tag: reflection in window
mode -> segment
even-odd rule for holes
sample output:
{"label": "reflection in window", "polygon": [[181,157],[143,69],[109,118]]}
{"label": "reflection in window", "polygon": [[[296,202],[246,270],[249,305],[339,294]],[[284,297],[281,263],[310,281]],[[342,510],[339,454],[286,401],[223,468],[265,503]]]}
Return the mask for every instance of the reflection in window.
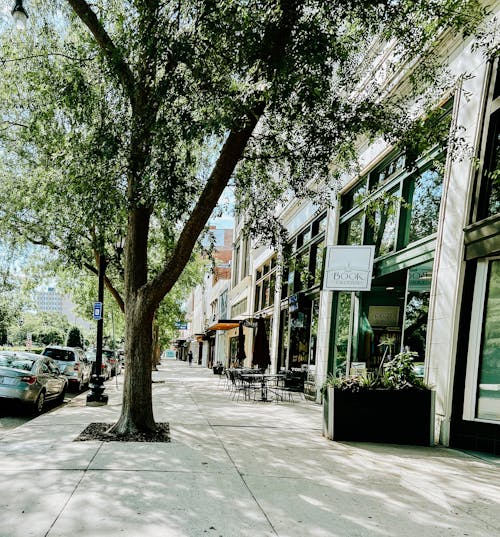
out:
{"label": "reflection in window", "polygon": [[313,284],[318,286],[321,282],[322,271],[323,265],[323,261],[324,243],[323,241],[315,245],[311,250],[311,256],[314,260],[314,280]]}
{"label": "reflection in window", "polygon": [[337,376],[345,374],[348,355],[351,303],[351,293],[339,292],[338,296],[337,317],[335,325],[336,334],[335,349],[335,366],[334,371]]}
{"label": "reflection in window", "polygon": [[300,284],[297,291],[304,290],[309,288],[310,277],[309,266],[309,251],[303,253],[297,257],[295,265],[295,269],[298,274]]}
{"label": "reflection in window", "polygon": [[408,202],[411,206],[410,213],[409,240],[410,243],[429,236],[437,231],[442,190],[443,179],[441,174],[434,169],[427,169],[415,178],[411,190]]}
{"label": "reflection in window", "polygon": [[487,153],[485,157],[485,169],[483,182],[485,183],[486,207],[486,217],[500,213],[500,109],[491,116],[489,129]]}
{"label": "reflection in window", "polygon": [[309,365],[315,365],[316,363],[317,336],[318,332],[319,312],[319,297],[313,301],[312,305],[310,329],[309,359]]}
{"label": "reflection in window", "polygon": [[347,221],[343,226],[343,244],[350,245],[362,245],[363,219],[363,214],[361,213]]}
{"label": "reflection in window", "polygon": [[397,234],[397,212],[399,205],[395,192],[394,191],[372,201],[370,211],[367,215],[368,223],[370,230],[371,240],[368,239],[367,244],[375,244],[375,258],[394,251]]}
{"label": "reflection in window", "polygon": [[500,260],[491,261],[486,293],[485,302],[482,345],[481,349],[478,393],[477,412],[477,417],[481,419],[494,420],[500,420]]}
{"label": "reflection in window", "polygon": [[345,214],[352,209],[358,204],[360,199],[367,191],[367,182],[366,178],[359,183],[353,188],[348,192],[342,196],[341,207],[341,215]]}
{"label": "reflection in window", "polygon": [[404,333],[404,338],[403,345],[409,348],[409,350],[418,353],[418,361],[424,361],[425,357],[425,351],[428,319],[429,299],[429,293],[425,292],[408,292],[405,314]]}

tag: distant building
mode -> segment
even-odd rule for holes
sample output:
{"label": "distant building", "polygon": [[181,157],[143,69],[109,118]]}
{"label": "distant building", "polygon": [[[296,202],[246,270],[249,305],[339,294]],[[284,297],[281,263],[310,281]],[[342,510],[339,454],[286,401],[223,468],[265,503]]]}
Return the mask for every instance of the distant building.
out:
{"label": "distant building", "polygon": [[44,291],[37,291],[35,294],[35,308],[37,311],[46,312],[63,313],[63,304],[64,298],[62,294],[58,293],[54,287],[49,287]]}
{"label": "distant building", "polygon": [[90,321],[80,318],[75,311],[75,306],[69,295],[64,295],[57,291],[56,287],[48,287],[43,290],[39,290],[34,293],[34,309],[38,312],[47,312],[60,314],[65,316],[70,324],[77,326],[82,329],[89,330],[93,325]]}

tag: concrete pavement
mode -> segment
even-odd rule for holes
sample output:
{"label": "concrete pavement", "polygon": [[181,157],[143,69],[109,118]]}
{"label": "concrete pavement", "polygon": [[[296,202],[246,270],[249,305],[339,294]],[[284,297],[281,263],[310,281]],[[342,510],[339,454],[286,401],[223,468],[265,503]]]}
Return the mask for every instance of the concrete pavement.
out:
{"label": "concrete pavement", "polygon": [[85,407],[85,395],[0,436],[0,537],[244,537],[354,537],[358,536],[405,537],[463,536],[500,537],[500,459],[484,459],[450,449],[330,442],[321,436],[321,407],[308,402],[274,404],[232,401],[211,371],[181,362],[166,361],[154,375],[153,389],[156,421],[169,421],[172,443],[73,442],[80,432],[91,422],[115,422],[120,412],[122,386],[107,382],[108,406]]}

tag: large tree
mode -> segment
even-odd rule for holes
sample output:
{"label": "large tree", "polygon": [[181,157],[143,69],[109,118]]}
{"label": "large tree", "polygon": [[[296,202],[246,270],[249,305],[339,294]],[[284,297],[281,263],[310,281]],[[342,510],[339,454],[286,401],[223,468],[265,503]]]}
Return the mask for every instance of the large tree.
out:
{"label": "large tree", "polygon": [[[478,0],[347,0],[326,2],[322,0],[100,0],[92,4],[82,0],[39,0],[29,5],[33,15],[28,33],[16,38],[4,35],[0,59],[2,107],[1,150],[3,180],[0,217],[3,229],[59,251],[60,259],[95,270],[95,258],[105,255],[111,268],[107,284],[125,310],[127,365],[121,417],[113,429],[116,434],[154,430],[151,378],[152,323],[159,304],[175,285],[223,192],[233,177],[243,195],[239,200],[261,217],[250,222],[257,232],[282,194],[318,195],[320,178],[328,191],[333,162],[339,171],[352,159],[357,139],[382,135],[394,142],[413,124],[406,116],[407,107],[389,83],[397,65],[413,70],[412,87],[404,91],[408,99],[421,85],[438,76],[431,52],[448,28],[470,32],[484,15]],[[123,272],[113,236],[119,229],[126,237]],[[371,53],[386,50],[383,75],[374,69],[378,59]],[[150,248],[161,247],[161,265],[150,266]],[[123,297],[110,279],[124,275]]]}

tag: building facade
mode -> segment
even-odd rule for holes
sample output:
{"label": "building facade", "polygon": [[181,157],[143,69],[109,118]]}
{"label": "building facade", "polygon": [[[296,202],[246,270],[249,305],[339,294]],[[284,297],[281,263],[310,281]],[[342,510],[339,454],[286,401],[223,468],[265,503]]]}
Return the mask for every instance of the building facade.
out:
{"label": "building facade", "polygon": [[[500,82],[498,54],[474,48],[473,39],[448,35],[435,54],[445,58],[460,84],[437,100],[432,120],[436,128],[460,133],[465,150],[452,154],[444,147],[435,146],[419,155],[408,155],[380,140],[359,146],[360,174],[343,179],[335,209],[324,210],[303,200],[294,200],[278,214],[288,231],[290,255],[284,260],[283,253],[257,244],[245,235],[244,217],[235,224],[231,289],[228,294],[229,321],[249,320],[244,330],[246,366],[252,366],[253,320],[264,316],[269,338],[272,362],[269,370],[300,369],[307,371],[306,392],[310,398],[321,401],[320,389],[328,374],[343,375],[359,371],[374,371],[401,350],[408,349],[415,353],[415,369],[436,392],[435,438],[442,444],[500,454]],[[354,246],[370,245],[374,250],[373,274],[370,291],[325,291],[322,287],[326,247],[335,245]],[[225,332],[224,365],[232,365],[238,338],[236,324],[212,327]]]}

